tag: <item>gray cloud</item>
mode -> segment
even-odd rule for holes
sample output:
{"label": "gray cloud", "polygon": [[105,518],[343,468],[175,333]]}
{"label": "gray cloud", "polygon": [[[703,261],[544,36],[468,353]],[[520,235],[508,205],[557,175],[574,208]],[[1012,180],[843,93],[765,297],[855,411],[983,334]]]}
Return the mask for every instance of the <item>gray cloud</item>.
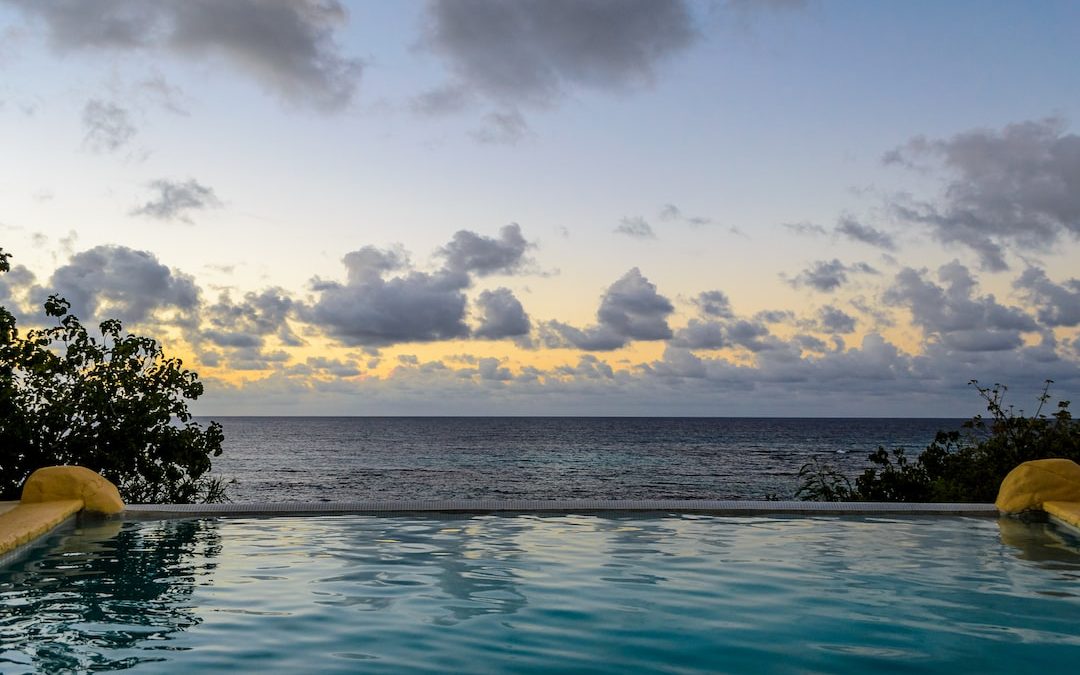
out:
{"label": "gray cloud", "polygon": [[991,270],[1006,270],[1005,247],[1012,245],[1021,249],[1046,250],[1065,235],[1080,236],[1080,136],[1066,133],[1064,123],[1057,119],[1013,123],[1000,130],[974,130],[941,141],[918,137],[886,154],[884,162],[913,168],[924,161],[930,169],[943,169],[950,177],[937,201],[899,201],[892,207],[901,218],[928,226],[940,241],[968,246],[978,254],[983,268]]}
{"label": "gray cloud", "polygon": [[649,223],[639,216],[634,217],[626,217],[622,218],[619,225],[613,230],[616,234],[620,234],[636,238],[655,238],[655,234]]}
{"label": "gray cloud", "polygon": [[888,233],[860,223],[852,218],[842,216],[836,228],[836,232],[851,240],[865,243],[889,251],[895,251],[897,247],[894,238]]}
{"label": "gray cloud", "polygon": [[1042,269],[1029,266],[1014,283],[1015,287],[1024,291],[1027,300],[1035,306],[1039,321],[1046,326],[1053,327],[1063,326],[1072,327],[1080,325],[1080,280],[1074,278],[1066,281],[1062,284],[1057,284],[1050,280]]}
{"label": "gray cloud", "polygon": [[494,111],[485,115],[483,119],[485,126],[475,130],[470,134],[476,141],[486,144],[513,145],[521,141],[529,134],[530,130],[526,120],[516,108],[500,111]]}
{"label": "gray cloud", "polygon": [[500,102],[547,104],[561,97],[569,88],[581,86],[608,89],[625,89],[653,82],[658,64],[688,47],[697,37],[689,7],[683,0],[522,0],[514,3],[495,0],[433,0],[428,3],[424,43],[445,60],[460,83]]}
{"label": "gray cloud", "polygon": [[480,379],[485,381],[500,382],[508,381],[513,379],[513,375],[509,369],[500,365],[500,360],[493,357],[478,358],[477,369]]}
{"label": "gray cloud", "polygon": [[525,254],[531,246],[522,235],[520,225],[512,223],[500,228],[498,239],[480,235],[467,230],[461,230],[455,233],[449,243],[438,251],[445,258],[447,271],[459,273],[474,273],[481,277],[493,274],[513,274],[532,262]]}
{"label": "gray cloud", "polygon": [[157,219],[170,221],[175,220],[191,224],[190,212],[220,207],[221,203],[213,189],[193,179],[181,182],[162,179],[151,182],[149,186],[156,194],[153,198],[131,211],[131,215],[141,215]]}
{"label": "gray cloud", "polygon": [[959,351],[998,351],[1015,349],[1023,344],[1022,333],[1036,331],[1040,328],[1031,317],[1020,309],[999,304],[993,295],[976,296],[977,282],[966,267],[955,261],[939,268],[937,275],[943,286],[925,279],[925,273],[907,267],[897,274],[894,284],[884,295],[885,301],[907,307],[911,312],[913,322],[921,328],[928,340],[938,342],[946,348]]}
{"label": "gray cloud", "polygon": [[82,120],[85,131],[84,138],[84,146],[95,152],[114,152],[128,143],[137,131],[127,110],[113,103],[97,99],[91,99],[85,105],[82,112]]}
{"label": "gray cloud", "polygon": [[490,291],[485,290],[478,296],[476,303],[481,315],[481,323],[475,332],[475,337],[495,340],[510,337],[528,336],[531,329],[531,322],[520,302],[508,288],[499,288]]}
{"label": "gray cloud", "polygon": [[410,105],[413,112],[422,115],[432,116],[448,114],[458,112],[466,108],[473,97],[473,93],[468,89],[459,85],[446,85],[426,91],[411,100]]}
{"label": "gray cloud", "polygon": [[123,246],[99,246],[73,255],[67,264],[55,269],[46,287],[38,287],[35,294],[41,298],[54,292],[66,298],[72,304],[72,313],[84,319],[98,319],[115,318],[127,322],[141,322],[149,319],[158,310],[171,308],[189,316],[198,310],[198,291],[191,277],[173,271],[159,262],[152,253],[134,250]]}
{"label": "gray cloud", "polygon": [[852,316],[837,308],[831,305],[827,305],[819,310],[819,322],[821,327],[825,332],[834,333],[845,334],[853,332],[856,325],[856,319]]}
{"label": "gray cloud", "polygon": [[847,283],[849,274],[856,273],[877,274],[878,272],[871,266],[863,262],[847,265],[836,259],[829,261],[816,261],[788,282],[793,286],[797,287],[808,286],[821,292],[833,292]]}
{"label": "gray cloud", "polygon": [[463,291],[471,285],[473,275],[512,274],[520,271],[531,261],[524,255],[530,246],[515,223],[501,228],[498,238],[486,237],[467,230],[456,232],[450,242],[438,250],[446,265],[433,274],[412,270],[405,252],[400,249],[382,250],[369,246],[347,254],[343,260],[347,270],[346,284],[315,279],[312,287],[319,295],[315,304],[299,309],[303,319],[319,326],[330,335],[348,345],[376,347],[399,343],[436,341],[467,337],[471,333],[465,322],[467,301]]}
{"label": "gray cloud", "polygon": [[299,346],[305,343],[292,332],[287,320],[294,303],[284,290],[277,288],[270,288],[259,293],[249,292],[239,301],[234,301],[229,294],[223,293],[215,303],[203,309],[203,318],[210,327],[200,331],[202,337],[220,347],[262,347],[266,336],[275,335],[287,346]]}
{"label": "gray cloud", "polygon": [[733,316],[730,300],[726,294],[722,291],[716,290],[700,292],[692,301],[699,309],[702,315],[709,317],[729,318]]}
{"label": "gray cloud", "polygon": [[72,2],[68,0],[3,0],[44,23],[51,45],[59,51],[112,50],[166,51],[180,56],[221,57],[226,63],[250,75],[264,87],[290,102],[331,111],[347,105],[352,99],[362,67],[360,60],[343,58],[334,39],[334,30],[346,21],[346,9],[336,0],[163,0],[152,2],[137,0],[99,0],[95,2]]}
{"label": "gray cloud", "polygon": [[706,225],[712,222],[709,218],[697,216],[686,216],[675,204],[667,203],[661,209],[659,216],[660,220],[667,222],[682,222],[695,227]]}
{"label": "gray cloud", "polygon": [[797,235],[810,236],[822,236],[827,233],[825,228],[821,225],[807,222],[801,222],[799,223],[789,223],[783,224],[784,228]]}
{"label": "gray cloud", "polygon": [[[304,318],[346,344],[356,346],[381,346],[405,342],[425,342],[465,337],[469,331],[464,322],[466,302],[461,277],[451,279],[441,273],[433,275],[415,271],[387,279],[383,275],[390,270],[385,264],[387,259],[378,254],[389,254],[370,247],[346,255],[344,262],[348,271],[349,283],[320,282],[315,289],[321,294],[316,303],[304,312]],[[374,259],[384,265],[370,265]]]}
{"label": "gray cloud", "polygon": [[584,330],[556,321],[549,322],[547,327],[552,333],[556,343],[560,340],[585,351],[606,351],[620,348],[635,340],[664,340],[673,336],[666,318],[675,310],[668,299],[658,293],[656,287],[635,267],[610,286],[603,295],[597,314],[598,324]]}

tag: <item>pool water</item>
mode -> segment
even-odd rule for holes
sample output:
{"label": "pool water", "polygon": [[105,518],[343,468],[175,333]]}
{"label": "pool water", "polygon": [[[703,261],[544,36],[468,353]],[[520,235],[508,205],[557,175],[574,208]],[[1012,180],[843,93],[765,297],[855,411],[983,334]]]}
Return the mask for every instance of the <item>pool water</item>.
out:
{"label": "pool water", "polygon": [[1080,661],[1080,547],[1050,525],[977,518],[731,518],[694,515],[642,516],[486,516],[431,517],[335,516],[85,523],[77,530],[52,536],[48,547],[0,571],[0,673],[129,670],[133,672],[574,672],[1006,672],[1059,671]]}

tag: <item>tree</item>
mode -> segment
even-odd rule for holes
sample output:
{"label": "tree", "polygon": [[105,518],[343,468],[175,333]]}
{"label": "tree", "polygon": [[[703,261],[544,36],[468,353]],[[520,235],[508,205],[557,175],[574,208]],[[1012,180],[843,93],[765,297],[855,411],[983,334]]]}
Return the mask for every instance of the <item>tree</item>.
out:
{"label": "tree", "polygon": [[971,384],[986,403],[990,418],[978,415],[963,424],[963,431],[939,431],[931,444],[912,461],[901,448],[890,452],[881,447],[869,455],[871,466],[855,479],[853,487],[848,477],[835,469],[815,460],[803,466],[799,473],[802,484],[795,496],[803,499],[825,501],[987,502],[993,502],[1003,479],[1013,468],[1026,461],[1050,458],[1064,458],[1080,462],[1080,425],[1072,418],[1067,400],[1059,401],[1055,412],[1047,415],[1042,410],[1050,399],[1049,388],[1053,381],[1047,380],[1034,414],[1029,416],[1003,404],[1007,388],[1000,384],[985,388],[972,379]]}
{"label": "tree", "polygon": [[[204,393],[197,374],[184,368],[181,359],[167,358],[157,340],[125,333],[119,320],[102,321],[95,336],[70,312],[70,303],[54,294],[43,305],[51,325],[20,335],[15,318],[5,307],[0,309],[0,499],[17,499],[22,483],[33,470],[48,465],[77,464],[93,469],[117,485],[124,500],[133,503],[182,503],[224,500],[223,482],[208,476],[212,458],[221,455],[222,426],[214,421],[204,428],[192,419],[186,404]],[[9,271],[9,254],[0,249],[0,272]]]}

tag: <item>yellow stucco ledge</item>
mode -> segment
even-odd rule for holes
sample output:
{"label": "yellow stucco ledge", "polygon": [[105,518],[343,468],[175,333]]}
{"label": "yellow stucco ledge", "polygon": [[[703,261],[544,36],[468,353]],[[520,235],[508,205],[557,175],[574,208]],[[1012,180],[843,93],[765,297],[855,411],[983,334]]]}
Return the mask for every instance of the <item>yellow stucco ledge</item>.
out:
{"label": "yellow stucco ledge", "polygon": [[1045,510],[1045,504],[1051,502],[1080,503],[1080,465],[1068,459],[1044,459],[1026,462],[1013,469],[1002,482],[995,504],[1000,512],[1012,514],[1033,510]]}
{"label": "yellow stucco ledge", "polygon": [[1074,528],[1080,529],[1080,501],[1067,502],[1053,501],[1048,501],[1043,503],[1043,510],[1054,519]]}
{"label": "yellow stucco ledge", "polygon": [[71,499],[81,500],[86,511],[108,515],[120,513],[125,506],[115,485],[92,470],[79,466],[53,466],[39,469],[33,472],[24,484],[21,502],[25,504]]}
{"label": "yellow stucco ledge", "polygon": [[123,511],[124,504],[115,485],[91,470],[77,466],[56,466],[36,470],[24,484],[21,502],[14,508],[0,514],[0,554],[4,554],[28,543],[45,534],[74,514],[81,511],[110,515]]}
{"label": "yellow stucco ledge", "polygon": [[15,508],[0,515],[0,555],[30,542],[47,533],[83,508],[83,500],[73,499],[27,504],[21,504]]}

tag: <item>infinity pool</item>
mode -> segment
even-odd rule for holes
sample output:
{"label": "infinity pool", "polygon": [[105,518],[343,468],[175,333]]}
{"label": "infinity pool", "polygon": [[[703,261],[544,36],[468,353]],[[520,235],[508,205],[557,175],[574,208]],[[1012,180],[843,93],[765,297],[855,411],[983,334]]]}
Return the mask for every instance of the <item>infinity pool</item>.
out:
{"label": "infinity pool", "polygon": [[731,518],[688,515],[615,517],[518,515],[432,518],[356,516],[101,522],[53,536],[47,548],[0,571],[0,672],[309,672],[680,672],[1059,671],[1080,661],[1080,548],[1049,525],[979,518]]}

